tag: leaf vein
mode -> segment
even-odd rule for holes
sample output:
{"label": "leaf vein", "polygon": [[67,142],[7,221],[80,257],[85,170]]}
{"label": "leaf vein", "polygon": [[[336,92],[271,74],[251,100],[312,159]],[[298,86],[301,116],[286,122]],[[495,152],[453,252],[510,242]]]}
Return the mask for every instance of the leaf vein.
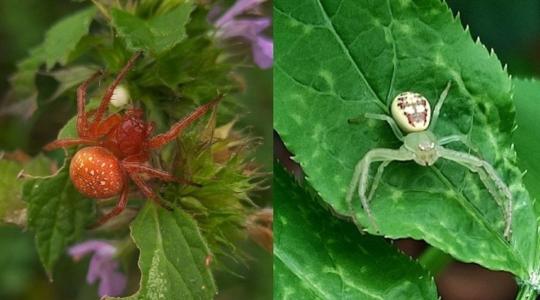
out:
{"label": "leaf vein", "polygon": [[350,60],[352,64],[366,85],[371,94],[380,101],[377,102],[379,106],[384,112],[388,113],[388,109],[386,104],[379,96],[374,90],[372,86],[367,79],[363,71],[358,63],[352,56],[349,48],[345,44],[342,38],[336,30],[333,23],[329,18],[327,13],[321,2],[321,0],[317,0],[318,5],[325,18],[327,22],[328,28],[333,34],[336,38],[336,40],[349,60]]}

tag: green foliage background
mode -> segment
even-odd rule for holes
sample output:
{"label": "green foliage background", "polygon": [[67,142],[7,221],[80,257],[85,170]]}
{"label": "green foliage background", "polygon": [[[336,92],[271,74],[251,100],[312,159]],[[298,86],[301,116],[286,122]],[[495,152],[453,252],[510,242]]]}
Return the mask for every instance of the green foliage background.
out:
{"label": "green foliage background", "polygon": [[[23,61],[19,68],[34,72],[43,61],[50,68],[56,61],[65,62],[74,58],[64,49],[69,49],[74,57],[80,51],[85,51],[85,45],[94,45],[104,41],[88,39],[71,46],[88,28],[88,23],[79,21],[96,13],[95,9],[89,9],[72,16],[72,12],[88,7],[89,3],[79,3],[68,1],[1,1],[0,8],[1,19],[0,24],[0,62],[2,106],[19,101],[15,114],[1,114],[0,119],[0,151],[20,150],[33,155],[39,152],[43,144],[54,139],[59,130],[75,113],[75,99],[73,93],[66,93],[95,70],[96,66],[89,64],[51,72],[50,76],[40,73],[37,78],[40,94],[38,100],[32,92],[32,73],[20,73],[13,81],[16,85],[16,96],[6,93],[9,86],[7,77],[15,71],[16,63],[27,57],[29,53],[45,53],[46,55],[35,55]],[[66,255],[54,256],[44,255],[51,259],[48,269],[52,273],[52,265],[57,261],[54,274],[54,283],[49,283],[38,260],[32,235],[21,231],[13,226],[3,226],[0,230],[0,243],[5,246],[2,250],[4,259],[0,261],[3,270],[0,274],[0,299],[95,299],[96,287],[85,284],[85,276],[88,259],[74,264]],[[167,107],[175,104],[166,101],[177,95],[163,95],[157,99],[148,99],[143,90],[156,90],[164,81],[172,88],[181,84],[183,96],[193,99],[208,99],[213,96],[207,92],[215,86],[221,86],[225,92],[231,88],[224,85],[228,79],[218,76],[219,72],[212,64],[200,59],[204,57],[211,62],[219,53],[210,51],[203,53],[180,53],[180,49],[194,47],[204,48],[206,42],[204,38],[191,40],[180,47],[175,56],[163,57],[162,63],[154,65],[147,75],[139,78],[145,88],[133,91],[146,106],[160,105],[160,109],[173,111]],[[245,91],[239,95],[240,102],[237,108],[223,106],[231,117],[235,113],[233,109],[243,111],[236,128],[249,128],[243,133],[264,138],[256,154],[256,160],[268,172],[271,168],[271,72],[250,68],[241,68],[239,76],[247,78]],[[271,257],[252,242],[246,241],[235,247],[246,254],[247,260],[245,266],[233,261],[227,264],[235,269],[217,271],[214,275],[220,286],[219,299],[269,299],[271,295]],[[123,37],[134,42],[127,46],[138,50],[137,39],[155,39],[156,43],[145,49],[150,55],[160,56],[176,45],[185,33],[179,32],[172,36],[178,40],[164,40],[159,38],[157,28],[164,26],[173,27],[172,21],[184,18],[185,10],[179,8],[164,15],[153,23],[140,24],[119,12],[113,13],[113,18],[124,18],[123,23],[133,22],[137,26],[149,30],[133,32],[128,29],[120,31]],[[110,57],[103,64],[108,67],[109,74],[115,74],[126,58],[114,53],[98,53],[103,57]],[[158,125],[157,131],[163,131],[171,119],[176,119],[185,115],[186,111],[176,111],[170,116],[159,114],[150,116]],[[44,32],[62,17],[70,16],[78,21],[63,28],[55,28],[45,37]],[[35,203],[52,195],[45,191],[34,190],[29,182],[25,192],[36,197]],[[263,206],[270,202],[269,191],[261,191],[254,199],[258,204]],[[86,215],[77,218],[76,222],[59,227],[65,229],[75,225],[76,232],[84,227]],[[17,187],[15,182],[0,182],[0,187],[5,187],[6,195]],[[187,76],[179,77],[173,72],[168,71],[168,65],[182,68]],[[25,112],[32,110],[31,101],[23,100],[37,100],[38,106],[35,112],[29,119],[25,119]],[[10,165],[0,169],[13,178],[16,169],[22,166]],[[64,42],[37,46],[46,38],[58,39],[67,38]],[[49,221],[45,217],[33,216],[30,226]],[[70,207],[66,200],[70,198],[63,194],[58,194],[60,201],[51,201]],[[15,195],[8,204],[16,208],[20,204],[20,195]],[[204,30],[204,24],[194,24],[189,28],[194,32]],[[136,266],[136,261],[123,261],[125,270]],[[69,239],[56,244],[70,245],[75,240]],[[131,286],[138,286],[138,278],[132,278]],[[167,217],[163,216],[154,220],[167,222]],[[63,184],[60,177],[55,178],[59,186]],[[194,81],[193,78],[206,78],[206,81]],[[58,151],[55,156],[60,160],[63,155]],[[177,225],[188,229],[189,224]],[[87,206],[86,211],[92,213],[92,208]],[[145,245],[151,245],[151,241],[145,241]],[[106,46],[97,51],[106,51]],[[212,284],[208,284],[210,294]]]}

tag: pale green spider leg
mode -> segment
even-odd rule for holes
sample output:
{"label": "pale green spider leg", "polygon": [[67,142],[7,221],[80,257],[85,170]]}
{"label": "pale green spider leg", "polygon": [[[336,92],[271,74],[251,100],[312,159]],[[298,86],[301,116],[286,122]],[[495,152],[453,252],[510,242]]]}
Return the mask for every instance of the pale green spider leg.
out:
{"label": "pale green spider leg", "polygon": [[[458,135],[456,134],[438,139],[438,145],[442,146],[454,142],[461,142],[470,149],[477,153],[480,153],[477,149],[470,141],[466,135]],[[441,94],[437,103],[434,109],[433,116],[431,120],[430,129],[435,127],[440,114],[441,109],[447,97],[449,90],[451,87],[451,81],[449,81],[445,89]]]}
{"label": "pale green spider leg", "polygon": [[[498,175],[495,169],[487,162],[469,154],[439,147],[438,152],[441,158],[448,159],[466,167],[473,172],[477,173],[484,184],[503,212],[505,219],[505,224],[504,237],[509,239],[511,233],[512,213],[512,204],[513,200],[512,195],[508,187]],[[504,196],[502,200],[500,197],[501,193]],[[506,198],[506,206],[503,199]]]}
{"label": "pale green spider leg", "polygon": [[449,91],[451,87],[451,81],[449,81],[446,87],[441,94],[433,111],[433,115],[430,122],[430,127],[428,128],[435,128],[442,106],[447,97]]}
{"label": "pale green spider leg", "polygon": [[394,119],[386,115],[382,114],[365,113],[365,114],[359,117],[350,119],[347,121],[351,124],[354,123],[358,124],[362,122],[365,118],[386,121],[390,126],[395,136],[401,141],[403,141],[403,135],[401,131],[395,122]]}
{"label": "pale green spider leg", "polygon": [[369,203],[373,197],[375,192],[382,177],[383,172],[386,167],[391,161],[383,161],[379,166],[377,169],[377,172],[373,180],[369,193],[367,200],[368,202]]}
{"label": "pale green spider leg", "polygon": [[[386,121],[391,128],[395,136],[401,141],[403,141],[403,135],[397,124],[395,123],[394,119],[386,115],[378,114],[366,113],[364,117],[368,118]],[[375,177],[372,184],[368,198],[368,202],[371,200],[378,186],[378,184],[382,176],[384,169],[391,161],[383,161],[379,166]]]}
{"label": "pale green spider leg", "polygon": [[[364,118],[380,120],[385,121],[388,123],[397,139],[403,142],[403,135],[401,131],[395,122],[394,119],[386,115],[380,114],[366,113],[361,117],[353,119],[349,119],[349,123],[361,122]],[[387,161],[382,161],[377,170],[377,172],[373,180],[372,185],[369,192],[369,196],[367,198],[366,203],[369,203],[373,197],[375,192],[382,177],[384,169],[392,160],[385,160]],[[371,216],[371,211],[367,211],[368,215],[370,215],[370,219],[376,228],[377,227],[372,217]],[[359,181],[359,178],[353,178],[350,185],[355,184]],[[349,192],[351,198],[354,191],[354,187],[352,187]],[[398,149],[393,151],[399,151]],[[365,190],[364,193],[365,196]]]}
{"label": "pale green spider leg", "polygon": [[[438,140],[438,145],[442,146],[453,142],[460,142],[462,143],[475,152],[478,153],[476,148],[468,139],[465,135],[451,135]],[[402,140],[403,137],[399,129],[393,119],[385,115],[366,113],[364,117],[375,119],[387,121],[398,139]],[[371,200],[378,186],[378,184],[382,176],[384,169],[391,161],[387,161],[381,163],[373,180],[372,186],[370,190],[368,198],[368,202]]]}
{"label": "pale green spider leg", "polygon": [[[399,150],[379,148],[370,150],[358,163],[355,168],[354,174],[347,194],[347,202],[355,219],[354,208],[352,201],[353,195],[357,185],[358,185],[358,193],[363,207],[367,215],[375,230],[380,231],[371,212],[368,199],[366,196],[366,191],[368,186],[369,170],[371,163],[382,161],[382,165],[379,168],[378,174],[376,176],[377,181],[380,179],[382,171],[387,164],[392,161],[409,161],[413,159],[413,153],[402,148],[398,149]],[[370,193],[372,197],[373,190],[373,186]]]}
{"label": "pale green spider leg", "polygon": [[441,146],[446,145],[450,143],[456,142],[460,142],[473,151],[478,154],[479,152],[477,148],[472,144],[469,138],[465,135],[449,135],[451,136],[444,137],[440,139],[438,139],[438,145]]}

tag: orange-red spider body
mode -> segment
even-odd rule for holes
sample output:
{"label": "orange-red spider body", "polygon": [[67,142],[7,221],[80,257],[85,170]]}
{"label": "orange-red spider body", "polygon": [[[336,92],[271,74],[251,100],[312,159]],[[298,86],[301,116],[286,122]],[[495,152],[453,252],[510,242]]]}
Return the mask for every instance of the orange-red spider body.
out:
{"label": "orange-red spider body", "polygon": [[221,96],[197,108],[191,113],[173,125],[167,132],[152,137],[153,124],[143,120],[144,111],[137,109],[129,109],[122,114],[113,114],[105,117],[104,115],[116,87],[127,73],[141,53],[137,52],[128,62],[113,82],[107,89],[97,110],[90,113],[85,112],[86,90],[89,84],[99,76],[99,72],[83,83],[77,90],[77,126],[78,138],[56,140],[45,146],[45,150],[81,145],[86,146],[78,151],[72,159],[70,166],[70,177],[77,190],[90,198],[99,199],[120,195],[119,201],[114,209],[100,219],[95,225],[101,225],[124,210],[127,204],[127,200],[129,180],[133,181],[146,197],[158,202],[158,198],[145,181],[145,177],[156,178],[166,181],[173,181],[191,184],[191,182],[178,178],[167,172],[153,168],[148,164],[150,150],[159,148],[175,139],[186,127],[202,116],[219,102]]}
{"label": "orange-red spider body", "polygon": [[148,160],[148,146],[146,143],[152,132],[154,124],[145,122],[142,118],[143,114],[143,111],[139,109],[129,109],[122,117],[116,115],[112,122],[114,126],[106,136],[102,144],[106,148],[115,154],[120,160],[131,156],[138,155],[141,160]]}
{"label": "orange-red spider body", "polygon": [[72,159],[70,165],[70,177],[77,190],[88,197],[97,199],[108,198],[120,194],[124,186],[124,176],[118,158],[106,148],[97,146],[83,148],[76,153]]}

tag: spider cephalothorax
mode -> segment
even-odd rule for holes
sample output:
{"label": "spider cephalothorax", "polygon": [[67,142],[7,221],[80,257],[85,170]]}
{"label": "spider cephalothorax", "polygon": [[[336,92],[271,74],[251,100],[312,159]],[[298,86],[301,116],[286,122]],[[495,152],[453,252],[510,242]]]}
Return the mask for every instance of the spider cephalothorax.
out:
{"label": "spider cephalothorax", "polygon": [[120,195],[119,201],[114,209],[100,219],[96,224],[101,225],[124,210],[127,204],[128,186],[129,180],[133,181],[140,189],[146,197],[159,202],[156,195],[144,180],[143,176],[164,180],[192,184],[186,180],[178,178],[167,172],[153,168],[149,165],[150,151],[161,147],[175,139],[186,127],[202,116],[219,102],[221,96],[197,108],[191,113],[173,125],[167,132],[152,137],[154,125],[143,119],[144,112],[139,109],[128,109],[122,114],[115,113],[105,116],[106,110],[111,100],[114,90],[127,73],[141,53],[137,51],[107,89],[97,110],[90,112],[85,112],[85,105],[86,91],[89,84],[100,76],[101,72],[95,74],[77,89],[77,128],[78,138],[56,140],[45,146],[45,150],[81,145],[85,146],[75,153],[71,161],[70,168],[70,177],[75,187],[83,194],[91,198],[98,199],[107,198]]}
{"label": "spider cephalothorax", "polygon": [[[442,146],[452,142],[461,142],[473,150],[466,136],[460,135],[453,135],[441,138],[437,138],[430,129],[435,126],[442,106],[450,88],[450,82],[441,95],[433,112],[427,99],[418,93],[406,92],[397,95],[391,105],[392,118],[386,115],[366,113],[364,117],[386,121],[391,127],[395,135],[404,144],[398,149],[373,149],[368,151],[356,166],[347,196],[347,200],[352,209],[352,200],[355,189],[358,185],[358,192],[362,205],[374,227],[378,228],[369,207],[369,202],[373,196],[384,169],[391,161],[413,161],[423,166],[430,166],[436,163],[439,158],[447,159],[461,165],[478,174],[480,179],[503,212],[505,219],[504,237],[509,238],[511,229],[512,211],[512,195],[508,187],[498,175],[496,171],[488,162],[468,153],[448,149]],[[369,165],[375,162],[381,162],[375,176],[368,196],[366,198],[366,191],[368,187]],[[406,133],[404,137],[402,131]]]}

